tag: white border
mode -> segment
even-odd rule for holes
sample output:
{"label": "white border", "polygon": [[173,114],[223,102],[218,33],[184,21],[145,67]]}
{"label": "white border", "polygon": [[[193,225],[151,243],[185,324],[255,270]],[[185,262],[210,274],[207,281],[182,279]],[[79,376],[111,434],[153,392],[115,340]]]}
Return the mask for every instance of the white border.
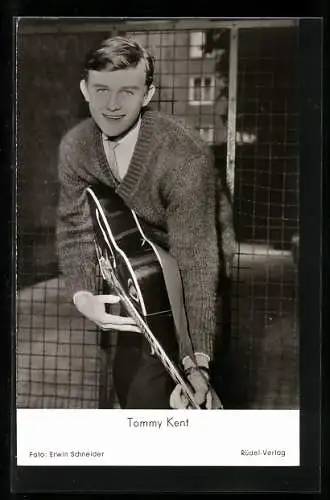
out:
{"label": "white border", "polygon": [[17,465],[22,466],[46,465],[51,466],[101,465],[110,466],[300,466],[299,438],[299,410],[219,410],[42,410],[17,410]]}

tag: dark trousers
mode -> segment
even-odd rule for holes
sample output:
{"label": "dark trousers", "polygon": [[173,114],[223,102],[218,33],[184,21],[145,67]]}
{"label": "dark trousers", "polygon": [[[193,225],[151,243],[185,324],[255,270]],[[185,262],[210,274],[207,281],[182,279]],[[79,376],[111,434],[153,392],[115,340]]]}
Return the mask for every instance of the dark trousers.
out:
{"label": "dark trousers", "polygon": [[[163,366],[156,355],[152,355],[149,344],[141,334],[135,333],[119,332],[113,369],[113,378],[115,388],[121,408],[126,409],[170,409],[169,403],[170,395],[175,385],[172,379]],[[163,336],[158,338],[163,347],[170,358],[174,363],[177,363],[178,355],[177,343],[174,334],[166,332]]]}

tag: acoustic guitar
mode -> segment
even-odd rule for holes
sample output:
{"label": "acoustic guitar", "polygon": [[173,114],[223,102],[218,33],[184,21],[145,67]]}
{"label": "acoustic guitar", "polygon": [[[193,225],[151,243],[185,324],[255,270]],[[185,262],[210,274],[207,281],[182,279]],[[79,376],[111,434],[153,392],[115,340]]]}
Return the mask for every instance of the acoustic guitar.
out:
{"label": "acoustic guitar", "polygon": [[[142,221],[138,218],[135,212],[126,206],[124,202],[111,188],[93,189],[89,187],[86,192],[93,224],[96,253],[102,277],[116,295],[118,295],[127,314],[132,317],[150,346],[152,354],[158,357],[175,384],[180,384],[191,409],[201,409],[200,405],[196,402],[193,388],[182,370],[173,362],[165,351],[154,332],[159,328],[173,329],[178,339],[185,344],[186,352],[193,353],[189,335],[183,301],[182,287],[180,274],[176,261],[170,254],[153,242],[146,236]],[[222,404],[214,392],[213,409],[222,409]]]}

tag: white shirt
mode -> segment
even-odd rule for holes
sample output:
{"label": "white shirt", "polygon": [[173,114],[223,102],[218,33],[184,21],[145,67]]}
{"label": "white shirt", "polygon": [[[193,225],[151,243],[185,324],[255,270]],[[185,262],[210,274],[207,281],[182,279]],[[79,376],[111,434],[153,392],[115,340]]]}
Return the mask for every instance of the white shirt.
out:
{"label": "white shirt", "polygon": [[[117,174],[121,180],[125,177],[131,160],[133,155],[139,132],[141,124],[141,116],[137,123],[131,131],[121,139],[115,142],[115,147],[113,150],[116,159],[118,170]],[[102,133],[102,138],[104,150],[108,161],[109,165],[111,164],[110,155],[112,156],[112,152],[109,151],[109,139]]]}

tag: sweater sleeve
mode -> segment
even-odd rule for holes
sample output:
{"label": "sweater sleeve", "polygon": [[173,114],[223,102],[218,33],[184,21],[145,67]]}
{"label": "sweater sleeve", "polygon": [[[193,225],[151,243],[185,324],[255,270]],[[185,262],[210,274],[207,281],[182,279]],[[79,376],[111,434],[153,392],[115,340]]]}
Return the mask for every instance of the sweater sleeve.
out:
{"label": "sweater sleeve", "polygon": [[59,197],[57,227],[57,245],[59,264],[68,292],[71,297],[79,290],[86,290],[94,293],[96,289],[96,256],[94,243],[92,222],[85,190],[88,186],[88,181],[80,171],[74,160],[75,156],[71,144],[62,140],[59,150],[59,159],[58,172],[60,193]]}
{"label": "sweater sleeve", "polygon": [[216,315],[217,289],[220,265],[216,219],[215,170],[212,160],[206,155],[202,155],[193,159],[188,165],[180,166],[171,192],[168,198],[167,219],[170,248],[171,254],[176,258],[182,277],[185,304],[190,335],[194,351],[206,353],[212,360],[216,333]]}

